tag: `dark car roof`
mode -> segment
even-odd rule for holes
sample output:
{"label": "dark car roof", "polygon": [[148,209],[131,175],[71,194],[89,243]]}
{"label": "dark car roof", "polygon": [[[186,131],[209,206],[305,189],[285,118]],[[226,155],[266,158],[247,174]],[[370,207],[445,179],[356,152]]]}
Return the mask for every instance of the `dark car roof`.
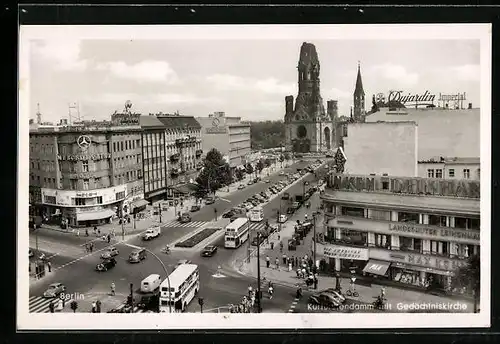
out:
{"label": "dark car roof", "polygon": [[203,248],[206,250],[212,249],[216,246],[213,245],[209,245]]}

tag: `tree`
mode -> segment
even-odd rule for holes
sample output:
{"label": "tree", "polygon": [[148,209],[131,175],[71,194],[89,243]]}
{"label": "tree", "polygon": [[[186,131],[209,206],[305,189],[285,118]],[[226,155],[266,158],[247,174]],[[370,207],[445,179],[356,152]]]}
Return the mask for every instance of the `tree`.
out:
{"label": "tree", "polygon": [[264,122],[250,122],[251,138],[251,145],[252,149],[263,149],[279,147],[281,143],[285,140],[285,129],[283,121],[266,121]]}
{"label": "tree", "polygon": [[78,308],[78,302],[76,300],[72,300],[71,304],[70,302],[70,307],[73,311],[75,313]]}
{"label": "tree", "polygon": [[246,172],[247,174],[251,174],[255,171],[254,170],[253,166],[249,163],[248,162],[245,166]]}
{"label": "tree", "polygon": [[244,176],[244,171],[242,169],[238,168],[235,171],[235,176],[238,181],[242,180]]}
{"label": "tree", "polygon": [[289,153],[287,151],[284,155],[284,159],[286,160],[290,160],[291,157]]}
{"label": "tree", "polygon": [[480,255],[472,255],[468,260],[467,264],[457,269],[454,276],[452,280],[452,285],[456,288],[460,288],[465,287],[472,291],[474,298],[474,313],[478,312],[479,305],[480,291]]}
{"label": "tree", "polygon": [[199,193],[206,194],[210,192],[214,192],[223,185],[231,184],[231,176],[229,164],[224,160],[222,154],[214,148],[207,153],[203,163],[203,168],[196,179],[196,181],[200,187]]}
{"label": "tree", "polygon": [[257,162],[256,167],[256,169],[258,172],[260,174],[264,167],[264,163],[262,159],[261,159]]}

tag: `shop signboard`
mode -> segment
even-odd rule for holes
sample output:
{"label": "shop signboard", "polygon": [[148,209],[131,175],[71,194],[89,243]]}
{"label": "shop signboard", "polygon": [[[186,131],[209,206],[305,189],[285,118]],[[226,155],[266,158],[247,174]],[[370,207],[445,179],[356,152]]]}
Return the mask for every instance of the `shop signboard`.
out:
{"label": "shop signboard", "polygon": [[453,271],[460,267],[467,265],[467,260],[463,259],[455,259],[431,255],[399,251],[393,252],[386,250],[371,248],[370,251],[370,258],[378,259],[393,262],[398,262],[414,266],[418,266],[440,270],[445,271]]}
{"label": "shop signboard", "polygon": [[321,244],[317,243],[317,253],[326,257],[331,258],[349,259],[356,260],[364,260],[364,261],[368,260],[369,256],[368,252],[370,251],[366,248],[361,248],[335,245]]}
{"label": "shop signboard", "polygon": [[416,177],[410,178],[400,177],[368,176],[357,175],[331,174],[329,181],[329,186],[334,190],[345,191],[368,192],[390,192],[399,194],[416,195],[428,195],[469,198],[480,199],[480,181],[459,179],[461,180],[445,179],[422,178]]}
{"label": "shop signboard", "polygon": [[127,189],[127,185],[123,184],[115,187],[100,189],[89,191],[61,190],[51,189],[45,188],[41,188],[42,202],[47,198],[44,196],[55,197],[55,205],[64,206],[69,206],[76,207],[74,198],[87,198],[102,197],[102,205],[112,203],[117,201],[116,194],[121,193],[125,196]]}
{"label": "shop signboard", "polygon": [[477,244],[479,244],[480,236],[480,230],[465,230],[463,229],[446,227],[442,228],[436,227],[432,228],[424,226],[415,225],[411,224],[390,224],[388,229],[392,232],[416,234],[421,234],[425,237],[439,237],[443,239],[453,240],[454,239],[467,239],[477,241]]}

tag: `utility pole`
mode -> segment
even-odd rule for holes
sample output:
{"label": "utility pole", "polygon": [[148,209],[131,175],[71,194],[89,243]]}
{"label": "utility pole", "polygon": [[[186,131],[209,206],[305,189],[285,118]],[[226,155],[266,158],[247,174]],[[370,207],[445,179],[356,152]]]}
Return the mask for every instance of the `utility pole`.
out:
{"label": "utility pole", "polygon": [[161,224],[162,221],[162,210],[161,203],[158,204],[159,212],[159,218]]}
{"label": "utility pole", "polygon": [[130,302],[131,300],[130,304],[132,312],[133,313],[134,306],[133,297],[133,283],[130,283]]}
{"label": "utility pole", "polygon": [[257,244],[258,242],[257,249],[257,294],[256,298],[257,302],[257,308],[258,308],[257,312],[260,313],[262,312],[261,297],[261,289],[260,270],[260,234],[258,231],[257,236]]}

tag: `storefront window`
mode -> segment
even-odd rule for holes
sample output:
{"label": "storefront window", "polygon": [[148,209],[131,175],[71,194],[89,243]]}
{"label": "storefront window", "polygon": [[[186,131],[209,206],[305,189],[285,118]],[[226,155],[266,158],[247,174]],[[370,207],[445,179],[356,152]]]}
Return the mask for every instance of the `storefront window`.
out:
{"label": "storefront window", "polygon": [[368,214],[370,219],[379,220],[390,221],[391,216],[391,212],[389,211],[380,210],[370,209],[368,212]]}
{"label": "storefront window", "polygon": [[342,207],[341,214],[347,216],[360,217],[364,217],[364,208],[346,207]]}
{"label": "storefront window", "polygon": [[420,214],[416,213],[398,212],[398,222],[402,222],[413,223],[418,224],[419,222],[419,215]]}
{"label": "storefront window", "polygon": [[445,227],[446,225],[446,216],[433,215],[429,215],[429,225]]}

